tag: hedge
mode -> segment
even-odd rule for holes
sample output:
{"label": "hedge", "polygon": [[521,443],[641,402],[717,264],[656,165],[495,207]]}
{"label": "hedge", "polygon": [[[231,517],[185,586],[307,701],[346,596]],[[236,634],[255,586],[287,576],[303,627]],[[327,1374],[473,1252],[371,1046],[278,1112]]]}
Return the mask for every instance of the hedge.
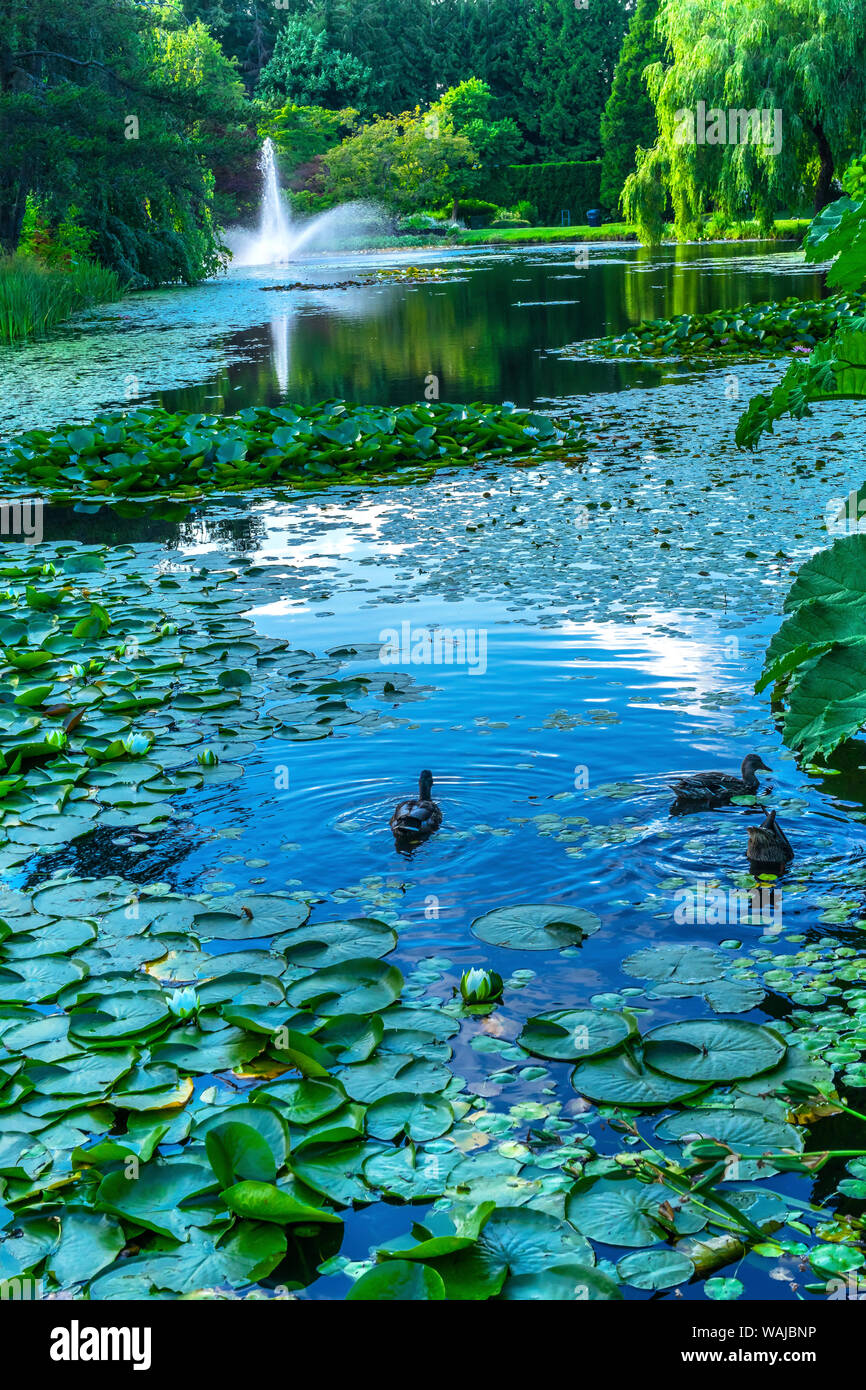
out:
{"label": "hedge", "polygon": [[509,191],[512,203],[525,198],[537,207],[542,224],[551,225],[559,224],[562,210],[570,210],[572,224],[585,224],[587,211],[600,205],[601,160],[509,165],[507,172]]}

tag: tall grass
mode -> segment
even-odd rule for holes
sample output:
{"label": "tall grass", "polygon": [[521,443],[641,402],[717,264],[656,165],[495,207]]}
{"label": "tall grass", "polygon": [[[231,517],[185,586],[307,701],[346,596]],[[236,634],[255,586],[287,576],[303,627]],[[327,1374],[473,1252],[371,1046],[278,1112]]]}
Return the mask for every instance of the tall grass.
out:
{"label": "tall grass", "polygon": [[51,268],[30,257],[17,254],[0,258],[0,344],[7,344],[29,337],[42,337],[55,325],[77,311],[97,303],[117,300],[123,293],[122,285],[116,273],[94,262],[81,259],[68,269]]}

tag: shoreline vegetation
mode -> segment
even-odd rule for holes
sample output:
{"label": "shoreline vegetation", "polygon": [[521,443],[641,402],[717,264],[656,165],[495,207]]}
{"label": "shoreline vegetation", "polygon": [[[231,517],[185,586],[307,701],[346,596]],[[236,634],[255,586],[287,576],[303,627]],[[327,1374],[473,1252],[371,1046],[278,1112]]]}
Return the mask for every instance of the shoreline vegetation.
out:
{"label": "shoreline vegetation", "polygon": [[49,266],[34,257],[18,254],[0,259],[0,346],[32,338],[40,338],[81,310],[103,303],[115,302],[124,295],[124,286],[116,273],[93,261],[82,260],[69,267]]}

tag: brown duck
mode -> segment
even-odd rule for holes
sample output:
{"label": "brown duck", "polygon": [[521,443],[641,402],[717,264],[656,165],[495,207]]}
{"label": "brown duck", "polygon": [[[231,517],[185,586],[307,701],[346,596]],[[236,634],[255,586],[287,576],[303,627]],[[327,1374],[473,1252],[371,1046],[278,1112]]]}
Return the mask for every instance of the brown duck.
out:
{"label": "brown duck", "polygon": [[432,799],[433,776],[431,771],[425,769],[420,773],[418,787],[418,796],[410,798],[398,804],[393,813],[390,822],[390,827],[395,836],[402,839],[413,838],[425,838],[437,830],[442,823],[443,815],[441,808]]}
{"label": "brown duck", "polygon": [[749,827],[748,836],[747,857],[754,872],[772,872],[783,868],[794,856],[794,852],[784,832],[776,819],[777,814],[775,810],[768,813],[762,825]]}
{"label": "brown duck", "polygon": [[716,771],[702,772],[685,777],[671,784],[676,795],[677,808],[690,807],[698,808],[719,806],[728,803],[735,796],[753,794],[759,792],[760,786],[756,773],[758,769],[770,770],[758,754],[750,753],[743,759],[740,777]]}

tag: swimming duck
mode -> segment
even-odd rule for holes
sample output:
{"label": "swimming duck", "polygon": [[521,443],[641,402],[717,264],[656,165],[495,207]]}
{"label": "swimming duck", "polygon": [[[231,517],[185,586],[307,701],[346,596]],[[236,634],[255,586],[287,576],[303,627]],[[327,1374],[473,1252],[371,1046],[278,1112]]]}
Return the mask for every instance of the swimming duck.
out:
{"label": "swimming duck", "polygon": [[425,837],[437,830],[441,824],[443,817],[441,809],[432,799],[433,776],[431,771],[425,769],[419,774],[418,795],[398,804],[390,820],[390,827],[395,836],[406,837]]}
{"label": "swimming duck", "polygon": [[747,855],[751,866],[759,872],[767,872],[775,868],[781,868],[794,857],[794,852],[782,828],[776,821],[776,811],[772,810],[767,815],[762,825],[749,827]]}
{"label": "swimming duck", "polygon": [[728,803],[733,796],[754,794],[760,789],[756,773],[757,769],[770,770],[758,754],[751,753],[744,758],[741,769],[741,777],[715,771],[699,773],[681,779],[671,784],[676,794],[676,805],[681,806],[717,806]]}

